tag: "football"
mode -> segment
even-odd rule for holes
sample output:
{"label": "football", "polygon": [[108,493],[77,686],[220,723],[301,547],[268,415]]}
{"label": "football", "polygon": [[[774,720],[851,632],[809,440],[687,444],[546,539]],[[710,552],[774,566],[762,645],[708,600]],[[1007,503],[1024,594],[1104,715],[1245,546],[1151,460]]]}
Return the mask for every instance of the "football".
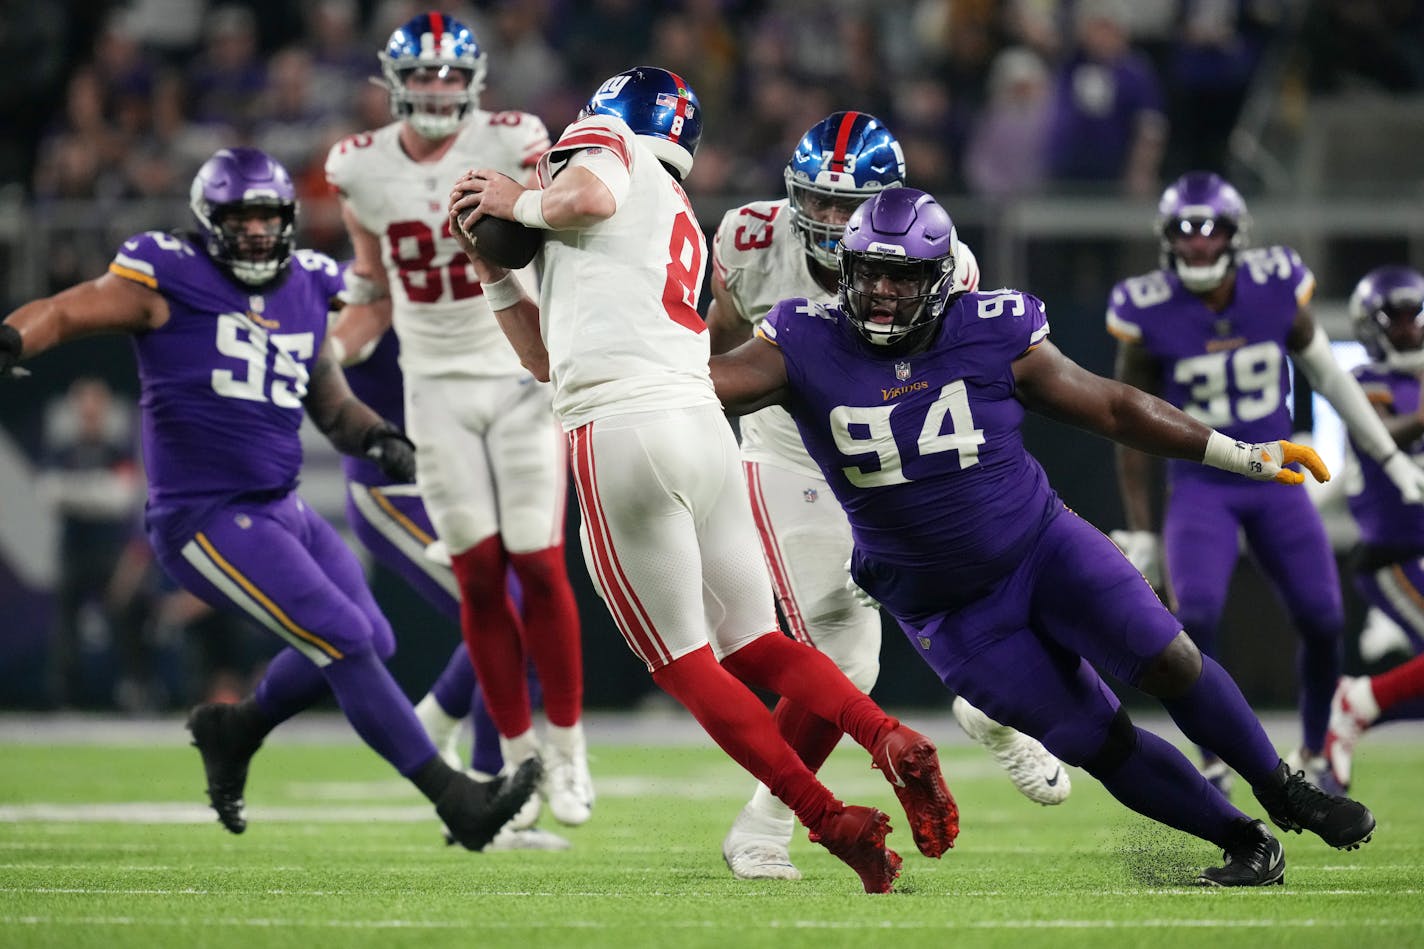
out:
{"label": "football", "polygon": [[481,257],[499,266],[511,269],[521,269],[530,263],[541,247],[544,239],[544,231],[513,221],[487,215],[477,220],[471,228],[462,219],[461,226]]}

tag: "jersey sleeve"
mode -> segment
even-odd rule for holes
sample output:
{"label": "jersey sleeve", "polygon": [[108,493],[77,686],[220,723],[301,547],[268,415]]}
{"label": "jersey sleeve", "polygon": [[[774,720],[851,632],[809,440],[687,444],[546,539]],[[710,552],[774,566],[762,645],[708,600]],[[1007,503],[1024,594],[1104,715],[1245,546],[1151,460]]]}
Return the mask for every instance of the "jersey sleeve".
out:
{"label": "jersey sleeve", "polygon": [[719,224],[713,239],[712,250],[714,278],[728,289],[741,319],[754,322],[745,309],[739,287],[747,270],[757,265],[763,258],[772,253],[772,236],[774,227],[790,225],[780,216],[786,205],[782,202],[756,202],[729,210]]}
{"label": "jersey sleeve", "polygon": [[595,115],[575,122],[566,128],[558,140],[543,154],[538,163],[540,186],[547,187],[568,165],[569,159],[578,151],[591,148],[607,149],[630,173],[635,149],[635,139],[626,124],[610,116]]}
{"label": "jersey sleeve", "polygon": [[1031,294],[1009,289],[972,293],[962,297],[957,305],[969,308],[960,318],[966,341],[983,348],[1005,363],[1011,362],[1042,344],[1049,336],[1049,327],[1044,302]]}
{"label": "jersey sleeve", "polygon": [[1143,336],[1139,312],[1131,301],[1126,280],[1115,285],[1110,293],[1106,314],[1106,328],[1108,333],[1122,342],[1142,343]]}
{"label": "jersey sleeve", "polygon": [[527,170],[535,167],[541,157],[550,148],[550,139],[548,131],[542,119],[530,113],[511,111],[492,113],[490,120],[491,125],[508,128],[518,167]]}
{"label": "jersey sleeve", "polygon": [[374,231],[363,215],[363,207],[366,203],[361,185],[359,173],[361,160],[358,155],[372,144],[372,135],[368,131],[348,136],[339,141],[329,150],[325,165],[325,174],[329,186],[339,194],[363,226]]}
{"label": "jersey sleeve", "polygon": [[329,256],[318,251],[307,249],[300,249],[294,252],[291,266],[300,267],[313,273],[320,291],[328,301],[334,299],[344,288],[345,265],[340,264]]}
{"label": "jersey sleeve", "polygon": [[1284,254],[1288,264],[1289,272],[1288,281],[1293,290],[1296,302],[1298,307],[1304,307],[1308,305],[1313,297],[1316,286],[1316,279],[1309,267],[1305,265],[1297,251],[1288,247],[1279,248]]}
{"label": "jersey sleeve", "polygon": [[979,289],[981,276],[976,256],[968,244],[960,242],[958,254],[955,261],[954,292],[973,292]]}
{"label": "jersey sleeve", "polygon": [[180,294],[189,283],[187,264],[191,264],[198,257],[198,251],[185,239],[177,235],[158,231],[149,231],[134,236],[123,242],[108,267],[109,273],[149,288],[170,297]]}

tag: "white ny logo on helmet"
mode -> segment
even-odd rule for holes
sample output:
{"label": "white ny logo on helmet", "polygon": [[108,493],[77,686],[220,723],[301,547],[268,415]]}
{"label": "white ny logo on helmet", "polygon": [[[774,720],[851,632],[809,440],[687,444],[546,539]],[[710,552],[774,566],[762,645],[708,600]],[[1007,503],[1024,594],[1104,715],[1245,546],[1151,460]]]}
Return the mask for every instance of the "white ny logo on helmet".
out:
{"label": "white ny logo on helmet", "polygon": [[601,107],[606,99],[616,98],[623,88],[631,79],[631,75],[621,74],[612,77],[605,82],[592,97],[593,103],[597,106]]}

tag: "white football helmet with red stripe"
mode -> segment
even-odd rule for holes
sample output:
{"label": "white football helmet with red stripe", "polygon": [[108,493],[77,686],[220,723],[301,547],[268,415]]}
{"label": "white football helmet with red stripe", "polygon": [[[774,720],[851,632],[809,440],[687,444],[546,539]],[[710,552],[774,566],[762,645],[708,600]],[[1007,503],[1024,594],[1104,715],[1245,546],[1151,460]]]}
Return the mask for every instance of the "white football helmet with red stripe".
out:
{"label": "white football helmet with red stripe", "polygon": [[845,111],[829,114],[803,135],[786,167],[785,178],[794,227],[801,237],[807,254],[822,266],[833,270],[837,267],[836,249],[847,219],[861,203],[884,189],[904,186],[905,162],[901,146],[880,120],[864,112]]}

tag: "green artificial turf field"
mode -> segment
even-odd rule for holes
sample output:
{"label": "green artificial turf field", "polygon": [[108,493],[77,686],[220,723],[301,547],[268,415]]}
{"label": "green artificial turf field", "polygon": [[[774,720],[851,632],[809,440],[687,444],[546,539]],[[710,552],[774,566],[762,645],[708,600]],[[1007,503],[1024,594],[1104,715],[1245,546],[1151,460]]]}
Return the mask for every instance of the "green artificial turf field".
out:
{"label": "green artificial turf field", "polygon": [[[940,729],[946,772],[962,810],[963,828],[957,848],[937,863],[918,856],[888,786],[857,749],[841,746],[822,773],[844,799],[883,807],[899,829],[890,839],[906,860],[896,895],[867,897],[850,871],[800,833],[791,850],[803,881],[740,882],[731,879],[720,857],[720,840],[751,786],[739,770],[708,744],[600,744],[597,725],[590,728],[598,802],[593,822],[568,831],[570,852],[474,854],[442,846],[430,808],[380,761],[335,726],[325,738],[271,739],[255,761],[248,791],[250,828],[240,837],[224,833],[204,807],[199,761],[176,720],[133,737],[37,739],[0,743],[0,947],[293,947],[778,946],[1348,946],[1365,949],[1424,944],[1424,742],[1419,734],[1364,745],[1355,789],[1380,820],[1375,840],[1356,853],[1334,852],[1314,838],[1287,835],[1286,887],[1212,892],[1187,885],[1197,868],[1220,858],[1209,846],[1129,814],[1079,770],[1068,803],[1045,809],[1020,798],[984,753]],[[1238,788],[1237,804],[1255,804]]]}

